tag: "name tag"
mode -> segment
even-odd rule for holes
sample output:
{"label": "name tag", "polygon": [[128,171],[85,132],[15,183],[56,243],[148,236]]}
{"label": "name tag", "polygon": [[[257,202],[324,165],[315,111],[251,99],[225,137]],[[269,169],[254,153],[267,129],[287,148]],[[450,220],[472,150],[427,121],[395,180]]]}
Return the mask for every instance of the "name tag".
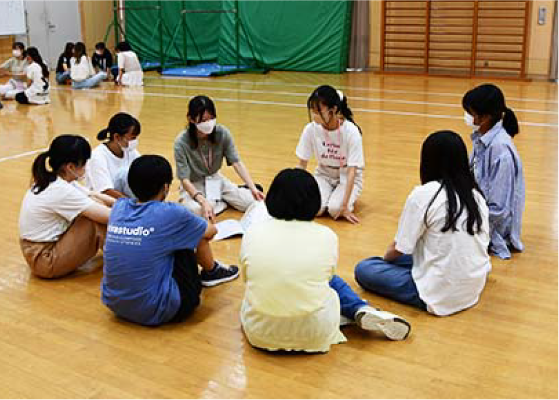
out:
{"label": "name tag", "polygon": [[205,178],[205,185],[206,199],[211,202],[217,202],[221,200],[222,186],[223,181],[219,175],[215,174]]}

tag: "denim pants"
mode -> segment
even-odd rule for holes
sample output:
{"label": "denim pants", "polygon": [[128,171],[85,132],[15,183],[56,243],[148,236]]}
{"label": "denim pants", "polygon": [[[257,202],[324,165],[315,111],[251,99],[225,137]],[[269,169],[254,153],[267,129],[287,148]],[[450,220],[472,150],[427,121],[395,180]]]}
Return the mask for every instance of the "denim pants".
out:
{"label": "denim pants", "polygon": [[75,81],[72,82],[72,86],[74,89],[78,89],[91,88],[97,86],[101,82],[108,76],[105,72],[100,72],[95,75],[89,78],[79,82]]}
{"label": "denim pants", "polygon": [[62,84],[66,83],[67,80],[71,79],[70,76],[70,72],[68,69],[68,71],[56,73],[56,81],[58,84]]}
{"label": "denim pants", "polygon": [[364,260],[357,264],[355,271],[355,279],[360,286],[367,290],[388,298],[426,310],[427,306],[420,297],[415,283],[411,274],[411,269],[414,261],[410,255],[403,255],[392,262],[388,262],[380,257],[372,257]]}
{"label": "denim pants", "polygon": [[364,306],[368,305],[368,303],[359,297],[343,279],[336,275],[334,275],[329,283],[330,287],[336,291],[338,295],[340,300],[341,310],[341,314],[346,317],[353,320],[356,312]]}

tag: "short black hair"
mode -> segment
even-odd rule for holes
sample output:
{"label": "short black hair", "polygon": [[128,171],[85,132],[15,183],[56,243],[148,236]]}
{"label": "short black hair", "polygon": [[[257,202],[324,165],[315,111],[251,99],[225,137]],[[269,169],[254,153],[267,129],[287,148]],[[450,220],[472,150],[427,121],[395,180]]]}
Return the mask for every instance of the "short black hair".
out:
{"label": "short black hair", "polygon": [[104,42],[98,42],[95,46],[96,49],[99,50],[104,50],[106,47]]}
{"label": "short black hair", "polygon": [[116,48],[120,53],[120,51],[124,52],[125,51],[130,51],[132,50],[130,45],[128,42],[124,41],[123,42],[119,42],[116,47]]}
{"label": "short black hair", "polygon": [[173,177],[172,169],[170,164],[164,157],[157,155],[144,155],[132,161],[128,174],[128,183],[133,193],[142,203],[153,199],[161,190],[165,184],[171,184]]}
{"label": "short black hair", "polygon": [[274,179],[266,196],[266,206],[270,215],[275,218],[288,221],[292,220],[307,221],[312,221],[320,210],[321,204],[321,197],[319,188],[316,180],[308,171],[298,168],[289,168],[281,171]]}

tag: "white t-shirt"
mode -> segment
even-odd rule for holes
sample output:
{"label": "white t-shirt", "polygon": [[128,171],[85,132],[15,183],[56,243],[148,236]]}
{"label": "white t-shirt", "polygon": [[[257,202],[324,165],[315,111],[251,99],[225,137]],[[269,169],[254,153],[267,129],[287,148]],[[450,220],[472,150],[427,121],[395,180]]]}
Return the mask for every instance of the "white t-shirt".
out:
{"label": "white t-shirt", "polygon": [[308,123],[305,127],[299,141],[296,151],[297,157],[308,162],[314,155],[318,162],[318,170],[324,169],[328,171],[348,167],[357,167],[356,176],[361,176],[361,172],[365,165],[363,152],[362,139],[361,135],[357,126],[350,121],[344,120],[339,129],[331,131],[324,129],[321,125],[314,122]]}
{"label": "white t-shirt", "polygon": [[122,168],[128,169],[133,161],[141,155],[136,149],[129,153],[125,151],[123,157],[120,158],[113,154],[106,144],[101,144],[95,148],[92,152],[91,158],[86,165],[86,185],[89,190],[96,192],[102,192],[106,190],[115,188],[115,178]]}
{"label": "white t-shirt", "polygon": [[132,51],[124,51],[117,54],[117,61],[119,70],[124,68],[125,72],[142,71],[141,65],[136,54]]}
{"label": "white t-shirt", "polygon": [[489,234],[488,208],[482,195],[474,190],[474,194],[482,219],[481,231],[472,236],[466,231],[467,211],[463,211],[456,224],[458,231],[440,232],[446,221],[447,209],[447,191],[442,189],[429,208],[426,226],[424,216],[428,206],[441,186],[439,182],[434,181],[415,188],[408,197],[401,216],[396,237],[396,249],[400,252],[413,255],[412,275],[420,297],[428,305],[428,311],[437,315],[449,315],[470,307],[477,303],[485,285],[487,275],[491,270],[490,258],[488,254]]}
{"label": "white t-shirt", "polygon": [[70,73],[72,80],[78,82],[82,81],[94,75],[95,75],[95,71],[93,67],[90,59],[85,55],[83,55],[78,63],[75,57],[72,57],[70,61],[71,66]]}
{"label": "white t-shirt", "polygon": [[339,343],[347,340],[339,330],[340,312],[340,304],[338,296],[334,290],[330,288],[329,283],[335,271],[338,259],[338,240],[336,234],[330,229],[313,222],[295,221],[286,221],[271,219],[251,226],[245,234],[242,241],[240,259],[241,268],[246,285],[245,295],[241,309],[241,321],[249,342],[255,346],[273,350],[279,349],[313,351],[328,351],[331,344]]}
{"label": "white t-shirt", "polygon": [[23,200],[20,213],[19,224],[20,238],[35,242],[55,242],[68,228],[74,219],[95,202],[88,196],[87,190],[75,182],[69,183],[61,178],[57,178],[56,181],[52,182],[47,188],[38,194],[34,194],[31,188],[28,190]]}
{"label": "white t-shirt", "polygon": [[25,91],[25,93],[31,103],[45,104],[50,102],[49,93],[49,83],[47,78],[43,79],[43,72],[41,67],[38,63],[34,62],[28,66],[26,70],[28,80],[32,81],[29,87]]}

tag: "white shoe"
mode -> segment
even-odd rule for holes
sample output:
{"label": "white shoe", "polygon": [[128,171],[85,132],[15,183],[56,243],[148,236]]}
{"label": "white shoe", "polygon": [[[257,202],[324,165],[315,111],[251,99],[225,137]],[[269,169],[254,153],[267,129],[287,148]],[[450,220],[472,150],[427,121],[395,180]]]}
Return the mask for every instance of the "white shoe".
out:
{"label": "white shoe", "polygon": [[411,327],[409,323],[399,316],[389,312],[380,310],[369,306],[364,306],[357,311],[355,315],[355,320],[358,326],[364,330],[379,331],[383,333],[388,339],[395,340],[403,340],[407,338],[411,330]]}

